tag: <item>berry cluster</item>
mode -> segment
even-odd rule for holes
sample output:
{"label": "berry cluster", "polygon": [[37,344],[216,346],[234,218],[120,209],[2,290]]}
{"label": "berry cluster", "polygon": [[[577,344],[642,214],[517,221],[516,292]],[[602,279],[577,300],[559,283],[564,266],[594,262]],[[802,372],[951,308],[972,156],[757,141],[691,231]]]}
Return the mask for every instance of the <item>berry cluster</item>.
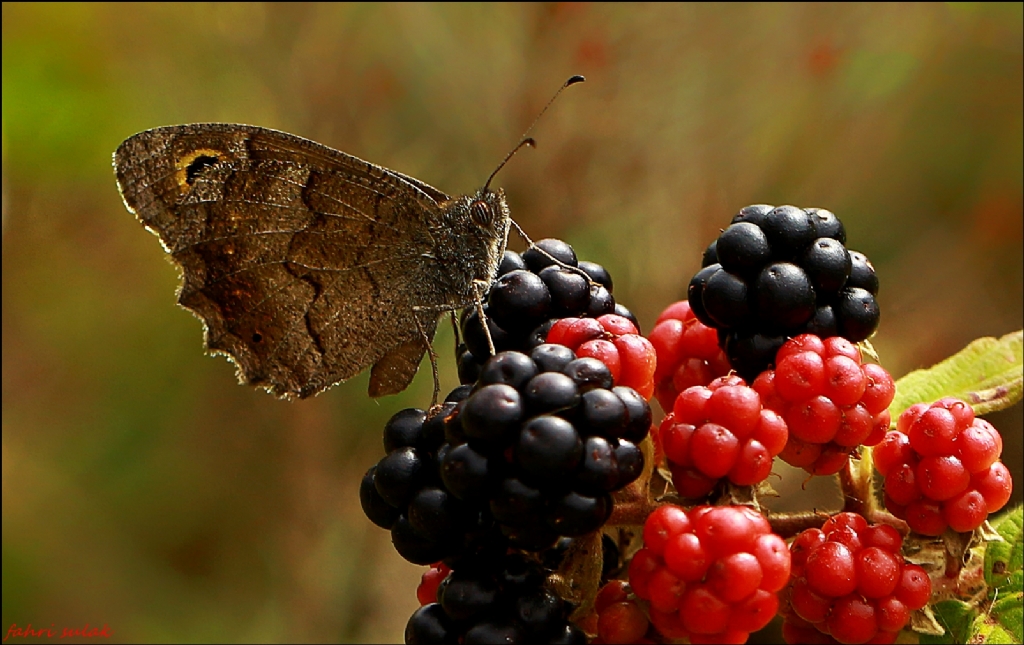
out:
{"label": "berry cluster", "polygon": [[827,520],[821,529],[807,529],[792,542],[792,580],[786,592],[782,615],[786,618],[782,633],[788,643],[894,643],[899,631],[909,622],[910,612],[925,606],[931,594],[931,581],[921,566],[905,563],[902,554],[902,538],[896,530],[886,525],[870,526],[862,516],[852,513],[840,513]]}
{"label": "berry cluster", "polygon": [[846,463],[851,452],[859,445],[874,445],[881,441],[890,424],[889,406],[895,394],[895,385],[887,370],[876,364],[862,362],[860,349],[842,337],[821,338],[810,334],[803,334],[786,342],[778,351],[775,369],[763,372],[751,385],[761,396],[765,406],[779,413],[785,420],[789,430],[789,441],[780,456],[786,462],[816,475],[829,475],[838,472]]}
{"label": "berry cluster", "polygon": [[684,300],[672,304],[662,312],[648,337],[657,354],[657,363],[654,375],[655,395],[663,410],[670,412],[679,393],[692,386],[705,386],[718,377],[726,375],[731,370],[728,360],[717,343],[717,332],[699,321],[693,313],[688,302]]}
{"label": "berry cluster", "polygon": [[718,330],[720,345],[725,349],[734,370],[749,381],[770,365],[786,338],[809,332],[821,337],[842,336],[856,343],[867,338],[878,326],[879,310],[875,297],[879,286],[873,267],[864,255],[845,249],[846,234],[842,224],[830,210],[756,205],[743,208],[733,219],[731,224],[705,252],[702,269],[691,280],[688,291],[690,305],[699,321]]}
{"label": "berry cluster", "polygon": [[450,643],[477,645],[496,643],[554,643],[568,645],[586,645],[586,634],[569,622],[570,605],[544,586],[547,572],[539,565],[516,553],[497,558],[461,558],[454,562],[451,570],[436,589],[436,600],[422,605],[410,618],[406,626],[405,641],[411,645]]}
{"label": "berry cluster", "polygon": [[934,536],[941,534],[949,527],[958,532],[972,531],[1007,503],[1013,490],[1009,470],[999,461],[1003,443],[999,432],[985,420],[975,418],[972,406],[951,396],[930,404],[918,403],[905,410],[897,420],[897,429],[888,433],[873,453],[875,466],[885,479],[885,502],[888,510],[905,521],[917,533]]}
{"label": "berry cluster", "polygon": [[788,431],[785,421],[775,411],[763,409],[760,395],[735,374],[716,379],[707,386],[692,386],[678,395],[670,413],[664,419],[657,434],[672,475],[674,486],[681,496],[692,499],[706,496],[723,477],[737,485],[748,486],[765,480],[771,472],[773,459],[787,445]]}
{"label": "berry cluster", "polygon": [[490,286],[482,308],[487,327],[486,333],[480,322],[480,312],[473,307],[463,310],[461,326],[464,343],[457,349],[460,383],[471,384],[476,381],[481,367],[491,355],[488,332],[496,352],[511,350],[526,352],[545,342],[549,330],[558,319],[583,316],[595,318],[608,314],[617,314],[628,319],[639,329],[636,319],[626,308],[616,303],[611,293],[613,285],[611,277],[605,268],[592,262],[579,261],[571,246],[558,239],[544,239],[522,254],[506,250],[494,281]]}
{"label": "berry cluster", "polygon": [[734,506],[700,506],[687,511],[674,505],[663,505],[650,514],[643,529],[644,547],[634,555],[629,568],[630,584],[636,595],[650,603],[650,620],[661,635],[671,639],[688,638],[691,643],[744,643],[749,633],[763,628],[776,614],[779,604],[777,593],[785,587],[790,575],[790,553],[784,541],[772,532],[766,518],[750,508]]}
{"label": "berry cluster", "polygon": [[[406,624],[406,643],[548,642],[645,644],[685,639],[692,643],[741,643],[780,613],[787,643],[890,643],[931,596],[931,582],[923,569],[904,560],[899,532],[849,512],[832,516],[821,529],[803,530],[788,547],[762,514],[747,506],[703,506],[715,489],[734,501],[739,492],[728,485],[750,487],[755,500],[776,456],[815,475],[835,475],[862,445],[874,446],[874,464],[885,478],[885,507],[921,535],[972,531],[1008,502],[1012,488],[999,433],[962,401],[949,398],[908,408],[888,433],[895,384],[884,368],[865,362],[856,344],[878,327],[877,278],[865,256],[846,249],[843,224],[828,210],[753,205],[742,210],[704,254],[703,267],[689,284],[689,298],[663,310],[648,340],[641,336],[635,317],[613,299],[611,278],[600,265],[578,261],[571,247],[558,240],[543,240],[522,255],[508,251],[481,307],[462,312],[458,387],[432,416],[414,408],[397,413],[384,428],[385,457],[365,474],[359,491],[364,511],[373,522],[390,530],[395,549],[411,563],[431,564],[416,592],[421,606]],[[590,615],[569,623],[574,606],[553,591],[551,572],[559,569],[559,585],[597,577],[588,549],[571,546],[602,529],[612,514],[613,494],[636,481],[645,466],[640,444],[651,433],[656,461],[666,464],[678,495],[702,505],[687,509],[665,503],[650,511],[651,492],[631,488],[616,495],[619,522],[638,524],[644,513],[643,546],[630,557],[629,546],[638,527],[604,528],[601,584]],[[650,428],[652,394],[668,414],[657,429]]]}
{"label": "berry cluster", "polygon": [[648,403],[631,387],[615,386],[608,366],[593,358],[578,358],[566,346],[544,343],[528,354],[503,351],[485,363],[473,393],[456,407],[444,422],[449,446],[440,457],[442,481],[459,500],[485,505],[513,546],[536,551],[552,545],[559,536],[580,536],[599,529],[613,511],[610,493],[625,487],[641,474],[644,460],[638,444],[646,437],[652,420]]}
{"label": "berry cluster", "polygon": [[546,342],[564,345],[575,352],[578,357],[591,357],[602,361],[609,369],[615,383],[635,389],[642,397],[649,400],[653,393],[656,353],[651,341],[641,336],[635,323],[629,319],[616,314],[606,314],[597,318],[563,318],[553,324],[547,335]]}

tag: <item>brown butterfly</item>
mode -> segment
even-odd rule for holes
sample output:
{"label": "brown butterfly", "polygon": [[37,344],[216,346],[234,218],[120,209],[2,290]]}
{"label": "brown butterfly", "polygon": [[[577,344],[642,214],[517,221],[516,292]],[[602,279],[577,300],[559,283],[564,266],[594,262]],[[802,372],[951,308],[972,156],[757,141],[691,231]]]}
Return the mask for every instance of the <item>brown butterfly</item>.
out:
{"label": "brown butterfly", "polygon": [[409,385],[434,335],[439,314],[477,302],[494,276],[505,248],[511,218],[503,191],[484,188],[472,196],[452,197],[420,181],[291,134],[238,124],[188,124],[147,130],[124,141],[113,155],[118,186],[127,208],[159,239],[183,275],[177,301],[203,321],[206,349],[227,355],[236,365],[239,380],[286,398],[312,396],[372,366],[369,394],[375,397],[399,392]]}

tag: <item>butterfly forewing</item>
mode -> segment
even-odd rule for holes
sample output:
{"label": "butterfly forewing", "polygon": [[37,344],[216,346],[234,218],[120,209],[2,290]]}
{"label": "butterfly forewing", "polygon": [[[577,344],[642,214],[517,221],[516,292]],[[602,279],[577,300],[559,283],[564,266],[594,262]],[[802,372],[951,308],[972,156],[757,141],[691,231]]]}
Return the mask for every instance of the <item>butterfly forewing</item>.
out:
{"label": "butterfly forewing", "polygon": [[[439,309],[462,306],[472,293],[472,278],[490,279],[490,275],[447,277],[435,254],[439,236],[462,234],[451,229],[451,217],[444,218],[447,195],[423,183],[299,137],[267,129],[230,124],[196,124],[153,129],[127,139],[114,154],[117,180],[126,205],[161,241],[183,274],[178,301],[204,321],[206,346],[233,358],[242,382],[265,387],[279,396],[310,396],[377,364],[372,376],[371,395],[391,394],[407,387],[435,330]],[[494,255],[493,248],[478,253]]]}

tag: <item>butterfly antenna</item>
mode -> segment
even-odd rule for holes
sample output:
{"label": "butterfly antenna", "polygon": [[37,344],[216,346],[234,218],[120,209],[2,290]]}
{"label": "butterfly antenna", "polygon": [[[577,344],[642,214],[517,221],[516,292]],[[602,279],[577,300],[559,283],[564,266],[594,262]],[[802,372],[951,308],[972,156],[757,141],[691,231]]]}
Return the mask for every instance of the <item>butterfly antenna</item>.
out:
{"label": "butterfly antenna", "polygon": [[483,191],[487,191],[490,183],[497,174],[518,151],[525,146],[536,147],[536,143],[534,139],[527,136],[548,109],[566,88],[577,83],[584,82],[585,78],[581,75],[574,75],[567,80],[556,92],[527,129],[519,142],[506,156],[503,160],[488,178],[483,187]]}

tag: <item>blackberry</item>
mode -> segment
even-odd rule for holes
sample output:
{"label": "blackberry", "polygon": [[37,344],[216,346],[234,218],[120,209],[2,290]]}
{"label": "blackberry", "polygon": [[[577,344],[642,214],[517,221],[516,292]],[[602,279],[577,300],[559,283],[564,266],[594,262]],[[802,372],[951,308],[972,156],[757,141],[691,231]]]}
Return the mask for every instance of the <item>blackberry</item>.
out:
{"label": "blackberry", "polygon": [[[638,327],[635,316],[612,297],[613,280],[605,267],[591,262],[579,261],[571,246],[558,239],[543,239],[521,255],[507,249],[499,266],[498,275],[488,290],[483,307],[487,328],[496,352],[511,350],[528,352],[545,342],[548,330],[559,319],[584,316],[594,318],[613,313],[629,319]],[[480,368],[491,355],[486,334],[476,308],[467,308],[462,312],[460,324],[464,343],[456,351],[460,383],[473,384],[480,375]]]}
{"label": "blackberry", "polygon": [[359,488],[364,513],[377,525],[390,530],[395,548],[406,559],[419,565],[473,553],[502,552],[509,546],[534,551],[546,549],[561,536],[578,536],[597,530],[609,517],[612,506],[610,493],[631,483],[642,473],[644,461],[638,445],[647,435],[652,416],[647,402],[631,387],[615,386],[607,365],[593,358],[578,358],[565,346],[543,344],[528,354],[502,351],[480,367],[477,385],[456,388],[434,416],[428,418],[422,410],[408,409],[396,413],[385,426],[384,444],[388,454],[366,472]]}
{"label": "blackberry", "polygon": [[438,587],[437,601],[421,606],[408,620],[404,640],[410,644],[461,643],[468,645],[475,643],[526,643],[541,642],[585,645],[587,641],[585,634],[567,620],[573,607],[548,588],[546,582],[551,570],[520,555],[511,554],[494,557],[478,557],[460,558],[452,562],[452,569]]}
{"label": "blackberry", "polygon": [[855,343],[865,339],[876,330],[880,317],[877,303],[878,279],[872,266],[863,254],[847,250],[845,229],[835,214],[823,209],[756,205],[743,208],[715,241],[705,250],[700,271],[691,279],[688,290],[690,309],[700,322],[719,331],[719,343],[733,367],[744,379],[751,380],[774,362],[775,353],[786,339],[804,333],[813,333],[821,337],[841,336]]}
{"label": "blackberry", "polygon": [[643,468],[643,457],[637,444],[645,438],[650,425],[650,407],[631,387],[615,386],[608,366],[594,358],[578,358],[565,346],[544,344],[535,348],[529,355],[517,352],[500,352],[481,367],[481,378],[471,395],[446,415],[447,449],[442,448],[440,478],[455,497],[467,503],[480,504],[486,500],[488,512],[512,546],[530,550],[546,549],[561,536],[580,536],[598,529],[609,517],[612,506],[610,494],[636,480]]}

